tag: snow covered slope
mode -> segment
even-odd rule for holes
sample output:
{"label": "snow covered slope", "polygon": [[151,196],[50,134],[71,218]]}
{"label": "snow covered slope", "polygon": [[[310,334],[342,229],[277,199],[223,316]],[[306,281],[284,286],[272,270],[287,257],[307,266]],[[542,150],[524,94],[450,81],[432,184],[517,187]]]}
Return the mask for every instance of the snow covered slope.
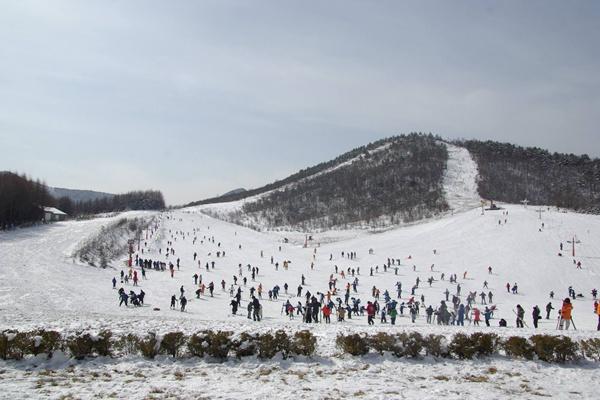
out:
{"label": "snow covered slope", "polygon": [[444,188],[446,200],[453,211],[463,211],[471,209],[480,205],[480,198],[477,188],[477,178],[478,172],[477,165],[469,151],[465,148],[446,143],[448,154],[447,168],[444,177]]}
{"label": "snow covered slope", "polygon": [[[394,295],[397,280],[403,283],[402,301],[408,301],[410,288],[418,276],[422,282],[416,296],[424,295],[426,304],[438,305],[447,287],[454,294],[457,285],[447,283],[450,274],[457,274],[462,290],[461,300],[470,291],[481,291],[486,279],[498,310],[493,326],[501,316],[514,326],[513,309],[518,303],[525,307],[529,322],[532,305],[546,306],[549,291],[556,291],[555,308],[571,284],[584,298],[575,301],[574,317],[579,329],[595,329],[597,319],[592,313],[591,289],[600,286],[600,217],[548,210],[541,221],[534,209],[506,205],[507,217],[500,211],[480,215],[480,210],[464,212],[438,220],[376,234],[362,233],[344,240],[318,245],[321,239],[335,233],[316,234],[306,249],[302,245],[282,242],[287,233],[261,233],[202,215],[193,210],[182,210],[165,215],[162,224],[164,236],[149,242],[140,256],[168,262],[180,257],[181,267],[172,279],[168,272],[148,271],[148,280],[143,280],[139,287],[123,284],[127,291],[144,289],[147,307],[137,308],[118,307],[116,291],[111,288],[111,279],[119,274],[123,260],[113,263],[115,269],[101,269],[75,264],[69,256],[80,240],[92,234],[109,221],[105,219],[81,222],[65,222],[38,228],[0,234],[0,327],[28,327],[44,325],[75,329],[84,326],[135,327],[139,329],[176,326],[194,328],[204,325],[238,327],[256,324],[245,318],[244,311],[250,287],[262,284],[265,321],[258,324],[262,327],[303,326],[299,319],[289,321],[281,312],[282,305],[288,298],[295,304],[301,299],[294,297],[303,273],[306,277],[304,292],[326,292],[331,273],[338,279],[338,287],[342,288],[350,279],[335,275],[335,268],[360,268],[358,294],[364,304],[371,299],[371,288],[375,286]],[[230,316],[229,293],[219,288],[222,278],[230,286],[240,263],[243,267],[243,275],[248,278],[247,286],[242,285],[243,295],[242,315]],[[214,282],[217,288],[214,299],[206,295],[196,300],[192,276],[201,273],[204,283]],[[190,301],[187,313],[169,310],[169,298],[183,286]],[[577,235],[576,261],[582,261],[583,269],[576,269],[567,249],[558,257],[560,241],[566,246],[573,235]],[[290,294],[270,302],[265,293],[276,284],[282,287],[285,282],[290,286]],[[319,327],[328,332],[351,327],[365,327],[367,319],[359,318],[329,327]],[[384,273],[382,266],[389,257],[402,260],[396,276],[393,268]],[[255,283],[250,280],[247,264],[261,268]],[[519,294],[506,293],[505,283],[518,283]],[[168,241],[172,241],[176,254],[168,259],[164,256]],[[541,323],[541,330],[554,330],[556,322],[552,319]],[[342,252],[356,251],[358,257],[354,261],[342,256]],[[280,266],[285,259],[292,262],[287,272]],[[213,260],[216,268],[207,272],[204,265]],[[400,318],[400,326],[411,325],[407,318]],[[415,325],[427,327],[422,315]],[[216,258],[216,251],[226,251],[226,257]],[[198,253],[201,268],[193,259],[194,252]],[[271,256],[280,264],[278,270],[270,261]],[[426,281],[431,275],[435,280],[430,288]],[[377,267],[378,271],[369,277],[370,267]],[[488,274],[488,266],[493,267],[493,274]],[[194,235],[198,237],[196,244],[192,244]],[[214,236],[215,244],[206,240]],[[443,272],[447,278],[439,280]],[[450,329],[433,327],[427,329]]]}

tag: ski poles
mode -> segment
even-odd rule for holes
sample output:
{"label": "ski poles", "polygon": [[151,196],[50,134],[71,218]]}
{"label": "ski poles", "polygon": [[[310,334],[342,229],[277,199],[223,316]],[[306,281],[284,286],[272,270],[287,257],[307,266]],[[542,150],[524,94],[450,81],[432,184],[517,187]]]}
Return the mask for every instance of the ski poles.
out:
{"label": "ski poles", "polygon": [[513,308],[513,313],[517,316],[517,320],[520,320],[523,325],[528,328],[529,328],[529,327],[525,321],[521,318],[518,315],[514,310]]}

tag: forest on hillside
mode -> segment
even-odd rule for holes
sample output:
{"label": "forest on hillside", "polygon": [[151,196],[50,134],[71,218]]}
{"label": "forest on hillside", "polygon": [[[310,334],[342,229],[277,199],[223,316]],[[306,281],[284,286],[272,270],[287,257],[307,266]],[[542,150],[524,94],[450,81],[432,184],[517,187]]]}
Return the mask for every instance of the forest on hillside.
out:
{"label": "forest on hillside", "polygon": [[50,195],[45,185],[41,181],[28,178],[26,175],[20,175],[9,172],[0,172],[0,229],[6,229],[10,227],[32,222],[38,222],[42,220],[44,213],[40,205],[53,205],[55,201]]}
{"label": "forest on hillside", "polygon": [[376,146],[371,145],[353,153],[355,161],[342,165],[338,162],[331,164],[334,168],[295,182],[282,189],[268,193],[256,201],[245,204],[242,211],[253,219],[271,227],[290,226],[307,229],[338,227],[364,222],[370,225],[376,225],[385,219],[385,225],[415,221],[448,210],[448,205],[444,198],[442,182],[448,156],[446,146],[432,135],[410,134],[395,137],[378,142]]}
{"label": "forest on hillside", "polygon": [[329,161],[317,164],[317,165],[303,169],[292,175],[284,179],[276,181],[261,187],[255,189],[240,191],[234,191],[225,195],[194,202],[188,204],[185,206],[195,206],[200,205],[235,201],[250,197],[270,191],[274,190],[322,172],[335,166],[353,159],[360,155],[373,150],[383,145],[394,138],[385,138],[353,149]]}
{"label": "forest on hillside", "polygon": [[541,205],[551,205],[573,209],[578,211],[600,213],[600,159],[592,159],[586,155],[552,153],[539,148],[526,148],[507,143],[487,141],[466,140],[456,144],[466,147],[476,160],[479,170],[478,190],[480,195],[487,199],[513,203],[518,203],[525,199],[529,200],[530,204]]}
{"label": "forest on hillside", "polygon": [[0,229],[6,229],[22,225],[41,222],[44,215],[43,207],[48,206],[55,207],[66,213],[71,217],[109,212],[115,212],[129,210],[160,210],[165,208],[164,198],[160,191],[134,191],[112,197],[79,202],[74,202],[66,196],[56,199],[51,196],[46,185],[39,180],[34,180],[26,176],[4,171],[0,173]]}

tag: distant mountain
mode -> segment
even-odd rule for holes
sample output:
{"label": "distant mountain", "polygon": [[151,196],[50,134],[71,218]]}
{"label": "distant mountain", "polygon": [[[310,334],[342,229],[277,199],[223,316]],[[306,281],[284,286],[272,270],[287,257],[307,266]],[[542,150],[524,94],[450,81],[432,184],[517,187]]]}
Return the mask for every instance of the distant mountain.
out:
{"label": "distant mountain", "polygon": [[48,191],[53,197],[57,199],[62,197],[66,197],[70,199],[74,202],[86,201],[98,199],[111,198],[116,195],[108,193],[88,190],[81,190],[61,188],[52,187],[48,187]]}
{"label": "distant mountain", "polygon": [[241,194],[246,192],[248,191],[244,188],[240,188],[229,191],[221,196],[229,196]]}

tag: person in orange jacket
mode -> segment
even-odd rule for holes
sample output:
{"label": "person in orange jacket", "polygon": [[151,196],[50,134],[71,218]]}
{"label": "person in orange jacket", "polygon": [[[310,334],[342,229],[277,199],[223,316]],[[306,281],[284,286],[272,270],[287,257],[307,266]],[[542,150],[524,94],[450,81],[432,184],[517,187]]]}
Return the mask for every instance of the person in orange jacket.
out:
{"label": "person in orange jacket", "polygon": [[563,305],[561,309],[561,318],[559,326],[559,329],[562,330],[564,325],[566,325],[565,329],[568,330],[570,326],[572,317],[571,315],[573,307],[569,298],[565,298],[564,302],[563,300]]}
{"label": "person in orange jacket", "polygon": [[596,313],[598,316],[598,323],[597,330],[600,331],[600,301],[597,305],[596,309]]}

